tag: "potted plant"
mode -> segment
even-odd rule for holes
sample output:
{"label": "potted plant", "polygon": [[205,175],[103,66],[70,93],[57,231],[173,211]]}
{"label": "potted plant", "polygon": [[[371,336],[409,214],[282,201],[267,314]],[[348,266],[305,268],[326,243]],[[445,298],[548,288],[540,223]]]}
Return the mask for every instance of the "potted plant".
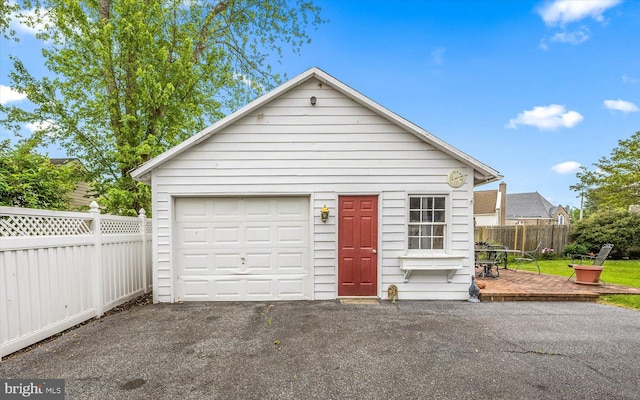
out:
{"label": "potted plant", "polygon": [[[588,255],[574,255],[572,260],[580,259],[580,264],[571,263],[569,267],[573,268],[576,275],[575,283],[591,285],[600,285],[600,275],[603,269],[603,265],[610,252],[613,247],[613,244],[604,244],[601,248],[597,255],[590,254]],[[582,261],[586,259],[593,260],[593,265],[582,265]]]}
{"label": "potted plant", "polygon": [[573,268],[575,271],[576,276],[575,283],[590,285],[600,285],[600,276],[604,266],[590,265],[573,265]]}

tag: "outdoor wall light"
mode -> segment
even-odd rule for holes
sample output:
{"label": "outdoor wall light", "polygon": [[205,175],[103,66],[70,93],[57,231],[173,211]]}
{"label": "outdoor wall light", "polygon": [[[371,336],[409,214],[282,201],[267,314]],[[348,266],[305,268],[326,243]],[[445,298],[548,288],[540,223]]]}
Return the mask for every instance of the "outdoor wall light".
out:
{"label": "outdoor wall light", "polygon": [[316,97],[314,96],[313,95],[310,99],[310,101],[311,105],[315,106],[317,101]]}
{"label": "outdoor wall light", "polygon": [[327,206],[325,204],[321,209],[321,218],[322,222],[326,223],[328,219],[329,215],[329,210]]}

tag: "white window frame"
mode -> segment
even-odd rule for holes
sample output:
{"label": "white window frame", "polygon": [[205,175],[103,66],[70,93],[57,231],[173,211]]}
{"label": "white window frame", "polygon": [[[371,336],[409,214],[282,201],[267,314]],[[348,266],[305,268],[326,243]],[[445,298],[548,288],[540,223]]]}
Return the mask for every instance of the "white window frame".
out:
{"label": "white window frame", "polygon": [[[407,209],[405,233],[406,240],[405,245],[405,249],[408,255],[422,255],[447,254],[449,247],[451,231],[451,220],[452,216],[450,204],[450,195],[441,193],[410,193],[407,198]],[[431,209],[444,212],[444,222],[440,224],[436,223],[420,222],[419,224],[423,226],[435,225],[439,225],[443,227],[442,244],[442,249],[430,249],[410,248],[412,240],[416,236],[410,236],[410,225],[418,225],[411,221],[412,217],[412,212],[424,212],[429,210],[421,207],[420,211],[412,209],[411,200],[414,198],[444,198],[444,206],[442,209],[438,208]],[[420,235],[418,238],[427,236]]]}

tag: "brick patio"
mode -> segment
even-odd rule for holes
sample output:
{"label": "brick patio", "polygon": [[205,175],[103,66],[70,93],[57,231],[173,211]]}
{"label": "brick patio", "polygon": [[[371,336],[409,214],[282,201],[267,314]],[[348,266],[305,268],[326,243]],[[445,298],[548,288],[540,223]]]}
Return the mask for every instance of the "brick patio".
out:
{"label": "brick patio", "polygon": [[574,283],[574,279],[569,280],[565,277],[552,275],[542,274],[520,270],[516,272],[509,269],[500,269],[500,278],[477,278],[478,285],[486,284],[485,288],[481,288],[480,300],[484,302],[493,301],[596,301],[600,295],[617,294],[635,294],[640,295],[640,288],[635,288],[609,284],[597,286],[583,285]]}

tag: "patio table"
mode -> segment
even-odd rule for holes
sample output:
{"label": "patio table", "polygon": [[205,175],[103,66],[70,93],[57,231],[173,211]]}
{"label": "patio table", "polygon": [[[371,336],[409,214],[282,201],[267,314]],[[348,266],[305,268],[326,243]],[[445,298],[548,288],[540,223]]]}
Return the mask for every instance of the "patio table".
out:
{"label": "patio table", "polygon": [[[508,269],[508,254],[521,254],[521,250],[512,250],[503,246],[481,245],[476,245],[474,249],[475,255],[475,262],[477,266],[483,266],[482,276],[499,277],[499,271],[500,263],[504,262],[504,266],[503,269]],[[480,254],[486,254],[486,259],[480,259]],[[496,266],[496,275],[491,271],[494,265]]]}

